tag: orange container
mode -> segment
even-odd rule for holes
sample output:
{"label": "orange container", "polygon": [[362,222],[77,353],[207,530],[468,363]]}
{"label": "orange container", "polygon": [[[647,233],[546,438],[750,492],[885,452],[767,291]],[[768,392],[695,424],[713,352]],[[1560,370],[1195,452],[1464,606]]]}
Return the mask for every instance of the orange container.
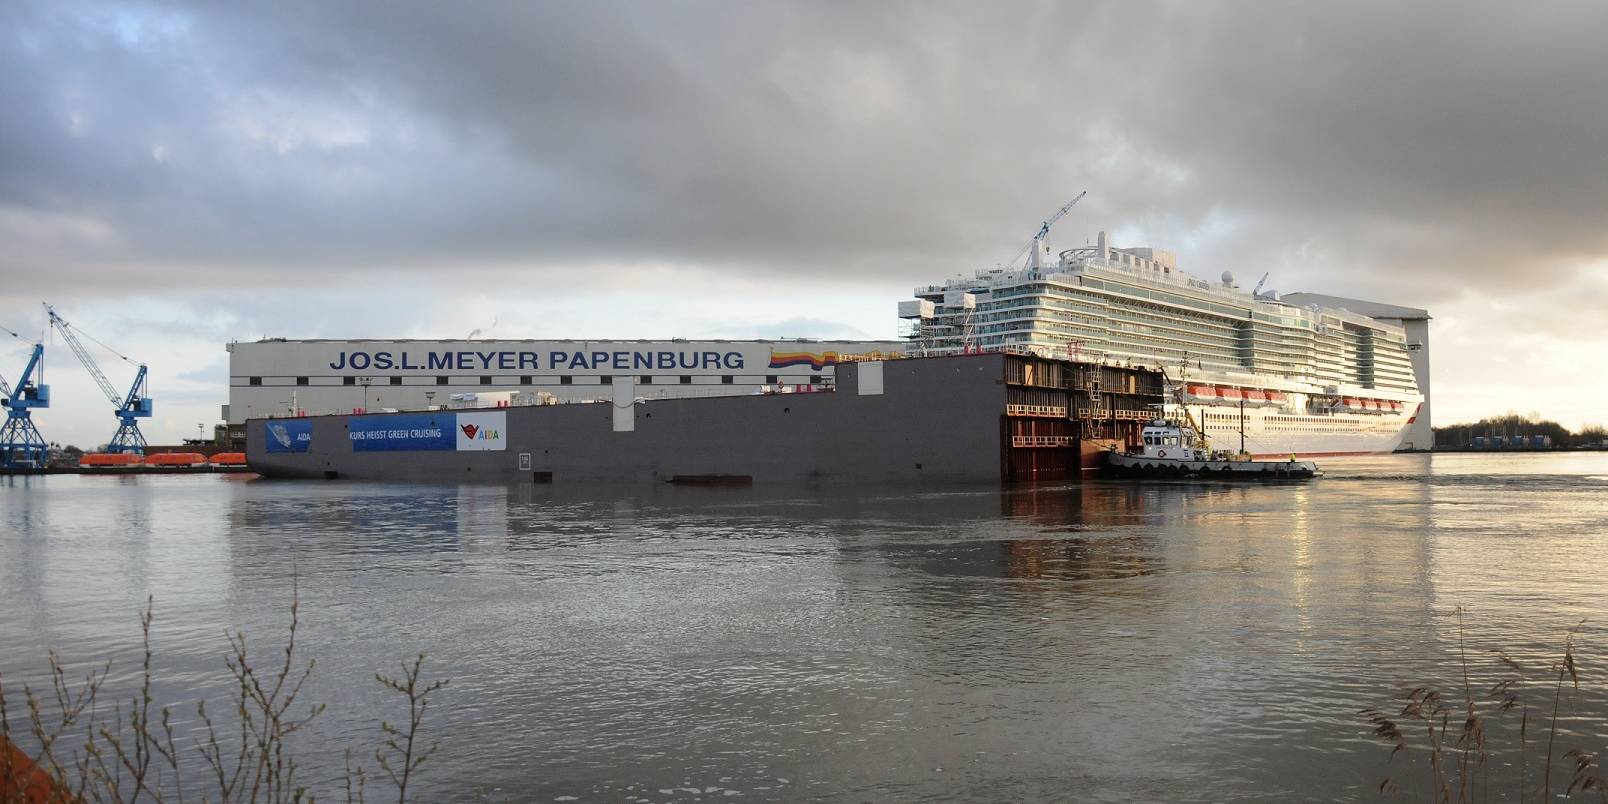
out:
{"label": "orange container", "polygon": [[245,453],[239,452],[223,452],[214,454],[211,459],[212,464],[218,466],[237,466],[246,464],[246,457]]}
{"label": "orange container", "polygon": [[204,464],[208,461],[205,456],[199,453],[189,452],[177,452],[173,453],[162,453],[145,456],[145,464],[151,466],[188,466],[200,464]]}
{"label": "orange container", "polygon": [[133,466],[141,463],[141,456],[131,453],[86,453],[80,457],[79,463],[80,467],[110,467]]}

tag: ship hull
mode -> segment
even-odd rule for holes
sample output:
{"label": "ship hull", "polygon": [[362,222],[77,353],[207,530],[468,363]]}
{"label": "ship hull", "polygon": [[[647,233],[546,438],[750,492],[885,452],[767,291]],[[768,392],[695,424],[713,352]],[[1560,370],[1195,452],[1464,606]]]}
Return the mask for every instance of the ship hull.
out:
{"label": "ship hull", "polygon": [[1256,457],[1287,458],[1293,454],[1299,457],[1327,457],[1376,454],[1394,452],[1403,442],[1414,416],[1403,413],[1306,415],[1279,408],[1246,410],[1242,418],[1238,408],[1223,406],[1191,406],[1190,411],[1214,449],[1239,450],[1242,430],[1244,449]]}
{"label": "ship hull", "polygon": [[1107,454],[1105,468],[1112,474],[1123,477],[1142,478],[1212,478],[1226,480],[1268,480],[1309,479],[1323,476],[1316,465],[1309,461],[1267,460],[1204,460],[1160,458],[1111,452]]}

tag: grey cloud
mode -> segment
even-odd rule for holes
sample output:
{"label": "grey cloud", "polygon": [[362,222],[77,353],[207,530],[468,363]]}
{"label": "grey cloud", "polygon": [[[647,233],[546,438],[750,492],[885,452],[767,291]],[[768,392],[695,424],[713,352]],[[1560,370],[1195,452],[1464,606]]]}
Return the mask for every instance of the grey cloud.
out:
{"label": "grey cloud", "polygon": [[804,338],[858,340],[871,339],[872,335],[850,324],[824,319],[805,317],[797,317],[779,321],[745,326],[724,327],[711,332],[709,336],[736,339],[789,339]]}
{"label": "grey cloud", "polygon": [[1140,232],[1205,275],[1230,267],[1248,282],[1273,269],[1275,287],[1346,292],[1429,306],[1465,290],[1560,279],[1608,253],[1608,162],[1598,153],[1608,111],[1600,101],[1608,55],[1598,44],[1608,7],[1583,3],[1534,9],[1504,5],[1295,4],[579,3],[305,3],[11,4],[1,17],[0,98],[20,124],[0,129],[0,232],[15,246],[0,268],[21,279],[2,293],[25,294],[48,282],[91,294],[131,288],[344,281],[429,268],[455,277],[490,268],[549,282],[561,271],[658,260],[745,274],[773,272],[847,279],[870,275],[925,280],[1008,258],[1048,212],[1081,188],[1093,192],[1057,235],[1067,246],[1098,227]]}

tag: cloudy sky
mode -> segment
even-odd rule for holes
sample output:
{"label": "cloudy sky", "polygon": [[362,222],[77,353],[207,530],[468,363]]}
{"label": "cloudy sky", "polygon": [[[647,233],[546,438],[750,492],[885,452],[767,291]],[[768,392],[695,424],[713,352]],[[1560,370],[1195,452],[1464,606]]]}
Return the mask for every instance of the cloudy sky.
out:
{"label": "cloudy sky", "polygon": [[[589,337],[893,336],[894,306],[915,285],[1008,260],[1051,211],[1085,188],[1090,195],[1053,233],[1052,246],[1082,245],[1103,227],[1122,245],[1150,244],[1179,251],[1182,267],[1207,277],[1229,269],[1249,283],[1271,270],[1269,285],[1430,308],[1437,424],[1506,411],[1538,412],[1572,426],[1608,418],[1608,106],[1608,4],[1289,3],[587,2],[125,3],[11,0],[0,16],[0,325],[38,335],[44,299],[90,334],[151,365],[158,414],[148,434],[168,442],[215,420],[226,395],[225,341],[262,337]],[[64,348],[48,364],[57,402],[40,420],[51,440],[99,443],[114,429],[109,409]],[[0,372],[14,381],[25,345],[5,337]],[[114,383],[126,384],[133,368],[103,354]]]}

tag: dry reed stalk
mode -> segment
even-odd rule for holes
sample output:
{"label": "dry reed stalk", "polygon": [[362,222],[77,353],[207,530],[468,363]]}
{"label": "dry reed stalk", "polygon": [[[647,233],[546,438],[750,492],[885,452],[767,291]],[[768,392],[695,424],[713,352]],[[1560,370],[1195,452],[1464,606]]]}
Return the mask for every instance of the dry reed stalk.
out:
{"label": "dry reed stalk", "polygon": [[[0,751],[0,804],[76,804],[91,801],[121,804],[182,802],[191,797],[204,801],[288,804],[313,801],[312,791],[297,780],[299,764],[292,749],[292,739],[326,710],[321,703],[296,711],[297,700],[316,663],[298,659],[299,595],[293,587],[288,636],[280,658],[264,673],[253,665],[244,632],[229,635],[230,654],[224,659],[235,689],[229,701],[232,720],[215,720],[203,699],[196,704],[202,733],[184,748],[200,756],[205,768],[203,790],[187,791],[170,708],[158,705],[152,693],[154,600],[149,599],[141,617],[143,655],[138,689],[128,703],[115,705],[108,717],[95,708],[112,662],[91,670],[75,686],[56,652],[48,652],[52,694],[44,699],[25,683],[22,690],[27,712],[26,736],[34,751],[36,771],[48,780],[48,795],[31,795],[33,778],[14,761],[10,751]],[[421,752],[417,746],[430,696],[448,683],[421,681],[423,653],[397,679],[375,676],[382,684],[407,696],[410,706],[406,731],[382,722],[382,745],[374,754],[398,787],[398,801],[405,801],[409,783],[436,747]],[[362,766],[353,766],[347,749],[346,794],[348,802],[363,802],[366,780]],[[15,742],[6,687],[0,682],[0,749]]]}
{"label": "dry reed stalk", "polygon": [[[1520,689],[1527,674],[1523,666],[1503,652],[1491,651],[1497,661],[1515,674],[1493,685],[1485,697],[1494,704],[1494,711],[1488,714],[1474,695],[1463,627],[1463,608],[1455,610],[1458,621],[1458,655],[1463,687],[1462,725],[1453,740],[1449,736],[1451,710],[1441,693],[1433,687],[1416,687],[1405,692],[1403,706],[1395,719],[1371,707],[1360,712],[1373,726],[1373,736],[1392,745],[1390,759],[1415,747],[1411,736],[1419,731],[1404,729],[1401,722],[1410,721],[1422,724],[1423,745],[1428,761],[1428,801],[1449,804],[1470,804],[1491,799],[1490,758],[1486,721],[1492,715],[1520,709],[1518,729],[1518,799],[1522,804],[1529,799],[1529,706],[1521,700]],[[1552,714],[1548,726],[1542,785],[1534,791],[1541,802],[1552,799],[1551,775],[1557,745],[1565,678],[1573,692],[1578,693],[1580,677],[1574,642],[1581,623],[1567,631],[1562,659],[1551,666],[1546,682],[1552,686]],[[1578,748],[1563,754],[1572,764],[1571,784],[1562,795],[1572,797],[1575,792],[1595,791],[1608,802],[1608,786],[1602,779],[1596,755]],[[1381,793],[1399,793],[1397,781],[1387,776],[1378,787]]]}

